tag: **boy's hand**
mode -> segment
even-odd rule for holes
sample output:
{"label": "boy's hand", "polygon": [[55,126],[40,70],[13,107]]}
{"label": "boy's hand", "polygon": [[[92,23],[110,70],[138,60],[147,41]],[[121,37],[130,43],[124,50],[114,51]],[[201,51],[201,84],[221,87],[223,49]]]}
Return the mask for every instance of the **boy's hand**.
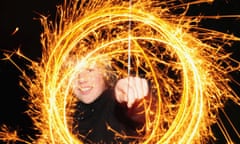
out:
{"label": "boy's hand", "polygon": [[131,108],[134,103],[139,100],[143,98],[148,95],[149,90],[147,80],[142,78],[136,77],[129,77],[125,78],[118,80],[116,85],[115,88],[115,94],[116,100],[120,103],[126,102],[129,109],[130,108]]}

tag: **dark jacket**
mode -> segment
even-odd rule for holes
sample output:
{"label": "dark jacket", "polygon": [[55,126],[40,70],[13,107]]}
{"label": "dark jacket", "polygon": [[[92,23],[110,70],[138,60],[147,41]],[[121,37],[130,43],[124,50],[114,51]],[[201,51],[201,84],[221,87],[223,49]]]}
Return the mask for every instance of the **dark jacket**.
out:
{"label": "dark jacket", "polygon": [[118,103],[115,101],[113,90],[106,90],[97,100],[90,104],[85,104],[79,101],[76,106],[76,112],[74,113],[73,132],[76,135],[85,143],[105,143],[109,144],[116,143],[122,143],[127,144],[131,142],[137,139],[131,138],[123,138],[115,133],[119,133],[122,135],[137,136],[135,129],[142,125],[137,122],[132,120],[128,115],[128,110],[125,106]]}

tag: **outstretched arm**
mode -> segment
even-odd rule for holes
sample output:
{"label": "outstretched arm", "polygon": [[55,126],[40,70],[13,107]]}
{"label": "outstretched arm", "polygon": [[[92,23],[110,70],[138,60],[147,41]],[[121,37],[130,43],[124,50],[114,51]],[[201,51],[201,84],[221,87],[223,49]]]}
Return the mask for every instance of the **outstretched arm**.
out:
{"label": "outstretched arm", "polygon": [[116,100],[120,103],[124,103],[126,104],[128,109],[126,112],[126,114],[129,118],[138,123],[144,123],[145,121],[145,116],[144,107],[142,101],[145,99],[149,99],[149,88],[147,80],[143,78],[137,77],[128,77],[126,78],[120,79],[117,83],[115,87],[115,94]]}

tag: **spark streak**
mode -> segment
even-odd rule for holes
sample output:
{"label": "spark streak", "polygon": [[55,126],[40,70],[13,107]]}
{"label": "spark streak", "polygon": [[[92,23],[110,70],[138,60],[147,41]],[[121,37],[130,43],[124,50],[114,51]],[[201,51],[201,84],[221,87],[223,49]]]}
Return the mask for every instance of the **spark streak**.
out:
{"label": "spark streak", "polygon": [[[35,74],[35,78],[25,75],[23,75],[26,86],[23,85],[29,93],[30,109],[28,112],[40,133],[34,143],[82,143],[70,133],[71,112],[72,114],[71,104],[74,104],[74,98],[71,92],[71,83],[76,73],[89,62],[105,59],[109,61],[116,72],[109,72],[115,74],[119,77],[128,76],[132,71],[137,75],[143,75],[151,82],[152,90],[152,94],[157,101],[153,102],[145,103],[146,121],[144,128],[146,134],[140,139],[140,143],[179,143],[183,144],[198,143],[202,143],[214,137],[211,126],[217,122],[218,111],[223,108],[226,101],[231,100],[240,105],[240,98],[229,85],[230,79],[228,75],[231,72],[240,70],[240,63],[230,57],[230,54],[226,53],[224,49],[224,45],[231,45],[231,41],[240,41],[238,37],[224,33],[202,28],[198,24],[204,16],[185,16],[190,5],[213,2],[208,0],[193,0],[192,2],[172,1],[154,1],[134,0],[130,2],[124,1],[103,1],[105,0],[91,1],[84,0],[80,2],[76,1],[68,2],[65,0],[63,4],[58,6],[58,14],[55,22],[47,20],[49,19],[42,15],[40,20],[44,29],[41,39],[43,49],[42,54],[42,58],[40,62],[35,62],[28,59],[31,65],[30,68]],[[0,133],[0,139],[11,142],[12,138],[5,137],[8,132],[4,131]],[[225,132],[224,127],[221,126],[226,137],[227,142],[231,144],[231,139]],[[179,14],[172,11],[178,9],[185,10]],[[28,58],[19,53],[15,53],[25,59]],[[12,63],[11,55],[5,55]],[[66,61],[73,58],[76,61]],[[227,16],[212,17],[219,18]]]}

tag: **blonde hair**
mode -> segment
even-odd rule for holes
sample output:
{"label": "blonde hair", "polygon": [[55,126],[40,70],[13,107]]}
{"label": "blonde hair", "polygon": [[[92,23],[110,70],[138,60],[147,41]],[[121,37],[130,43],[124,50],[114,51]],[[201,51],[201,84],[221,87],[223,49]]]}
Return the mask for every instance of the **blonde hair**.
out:
{"label": "blonde hair", "polygon": [[101,72],[102,70],[104,80],[107,87],[110,88],[114,87],[115,84],[117,80],[117,73],[113,68],[111,59],[107,58],[97,58],[95,57],[87,59],[85,57],[76,55],[77,54],[70,54],[65,60],[63,67],[70,69],[77,66],[80,62],[84,69],[89,67],[94,66],[98,67]]}

